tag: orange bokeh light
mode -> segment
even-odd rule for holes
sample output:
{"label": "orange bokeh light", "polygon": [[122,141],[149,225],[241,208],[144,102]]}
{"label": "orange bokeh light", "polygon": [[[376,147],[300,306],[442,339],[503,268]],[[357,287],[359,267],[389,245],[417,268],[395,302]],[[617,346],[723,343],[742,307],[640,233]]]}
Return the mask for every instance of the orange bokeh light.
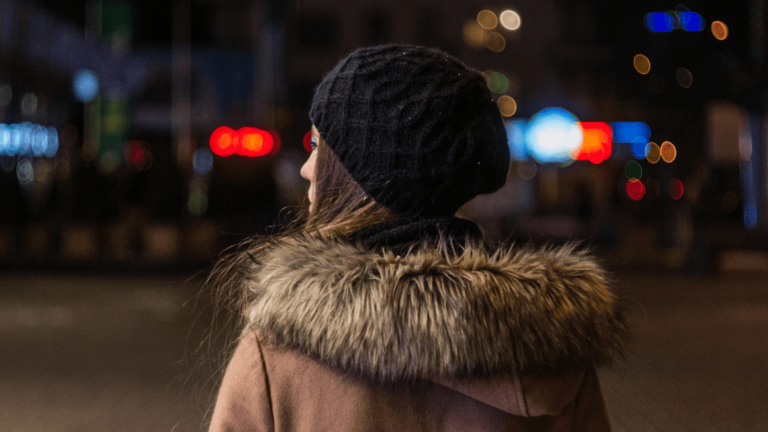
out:
{"label": "orange bokeh light", "polygon": [[583,132],[583,143],[576,155],[575,160],[588,160],[594,164],[598,164],[610,157],[612,153],[612,142],[613,134],[609,124],[602,122],[579,122]]}
{"label": "orange bokeh light", "polygon": [[721,21],[714,21],[711,25],[711,31],[714,37],[719,40],[724,40],[728,37],[729,31],[727,25]]}

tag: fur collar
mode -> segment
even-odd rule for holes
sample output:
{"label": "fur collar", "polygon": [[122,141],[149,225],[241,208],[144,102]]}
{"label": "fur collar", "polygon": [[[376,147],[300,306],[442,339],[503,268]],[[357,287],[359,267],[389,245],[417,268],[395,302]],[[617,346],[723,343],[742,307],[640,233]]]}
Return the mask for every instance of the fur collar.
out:
{"label": "fur collar", "polygon": [[419,249],[401,257],[386,251],[369,250],[344,240],[303,237],[277,243],[261,256],[248,285],[253,299],[248,309],[249,330],[258,329],[268,342],[298,350],[329,365],[381,383],[420,378],[450,379],[511,373],[513,367],[527,373],[547,372],[589,363],[602,366],[623,355],[629,330],[622,309],[608,285],[606,274],[586,253],[577,251],[573,245],[537,250],[529,248],[501,248],[491,254],[481,245],[467,247],[461,254],[449,259],[437,248]]}

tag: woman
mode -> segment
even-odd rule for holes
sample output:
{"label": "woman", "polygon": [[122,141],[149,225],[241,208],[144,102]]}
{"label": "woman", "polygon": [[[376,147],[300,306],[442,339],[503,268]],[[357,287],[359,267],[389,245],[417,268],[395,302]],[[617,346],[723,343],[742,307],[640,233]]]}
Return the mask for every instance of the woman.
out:
{"label": "woman", "polygon": [[222,264],[219,271],[225,283],[243,290],[245,329],[224,376],[211,423],[210,431],[436,431],[465,430],[607,431],[611,427],[594,367],[608,364],[624,351],[627,329],[620,307],[607,285],[605,272],[589,257],[568,247],[541,250],[485,247],[477,225],[453,216],[460,206],[477,195],[493,192],[505,184],[510,158],[504,127],[481,74],[442,52],[413,46],[389,45],[357,50],[339,63],[323,80],[316,92],[310,113],[315,148],[300,174],[310,181],[310,214],[303,228],[266,243],[256,242]]}

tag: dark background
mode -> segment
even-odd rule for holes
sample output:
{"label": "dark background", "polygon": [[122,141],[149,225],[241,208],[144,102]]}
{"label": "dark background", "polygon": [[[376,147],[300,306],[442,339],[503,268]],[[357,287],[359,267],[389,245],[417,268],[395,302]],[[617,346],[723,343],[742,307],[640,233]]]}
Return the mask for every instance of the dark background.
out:
{"label": "dark background", "polygon": [[[638,336],[634,351],[623,365],[600,374],[615,430],[768,431],[765,339],[768,335],[768,112],[768,2],[763,0],[663,2],[626,2],[558,0],[503,2],[412,0],[342,2],[337,0],[259,1],[202,0],[146,1],[0,1],[0,97],[0,124],[31,124],[55,128],[60,147],[52,156],[0,153],[0,347],[0,430],[199,430],[208,412],[229,348],[221,334],[227,315],[211,303],[214,294],[201,288],[203,277],[222,251],[249,236],[278,231],[306,201],[307,184],[298,174],[307,155],[302,139],[311,126],[307,114],[315,86],[338,61],[357,47],[390,42],[419,44],[443,49],[483,72],[503,72],[511,85],[493,97],[512,96],[518,109],[506,122],[527,121],[545,108],[562,107],[582,121],[647,123],[651,142],[672,141],[678,154],[671,164],[632,157],[627,143],[613,143],[613,156],[600,163],[513,161],[506,186],[496,194],[476,198],[458,213],[477,222],[489,240],[546,243],[583,241],[614,274],[617,291],[625,299]],[[220,126],[268,129],[281,139],[279,149],[264,157],[212,156],[212,169],[204,170],[193,162],[207,153],[212,132]],[[494,29],[506,42],[499,53],[464,37],[481,10],[498,13],[509,8],[519,13],[523,25],[517,30]],[[706,24],[702,31],[649,32],[642,20],[647,12],[686,11],[700,13]],[[93,72],[99,81],[99,94],[84,103],[73,91],[73,79],[82,68]],[[627,196],[625,167],[633,160],[642,166],[646,194],[637,201]],[[632,65],[637,53],[650,58],[651,72],[640,75]],[[717,41],[709,27],[716,19],[728,25],[729,37]],[[685,186],[682,197],[673,200],[667,187],[676,178]],[[681,87],[676,75],[681,67],[692,73],[692,86]]]}

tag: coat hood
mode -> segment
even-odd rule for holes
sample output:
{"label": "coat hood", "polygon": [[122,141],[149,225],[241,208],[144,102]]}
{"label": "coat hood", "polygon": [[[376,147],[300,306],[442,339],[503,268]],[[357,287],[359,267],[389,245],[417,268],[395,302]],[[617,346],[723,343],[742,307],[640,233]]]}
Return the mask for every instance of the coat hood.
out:
{"label": "coat hood", "polygon": [[624,353],[628,332],[622,308],[608,285],[606,274],[592,258],[572,245],[540,249],[503,247],[491,252],[483,244],[469,245],[458,254],[448,254],[438,248],[420,248],[400,257],[385,250],[371,250],[342,239],[303,236],[280,241],[258,256],[247,284],[253,298],[246,312],[249,322],[246,330],[258,330],[270,343],[295,349],[330,366],[376,382],[389,383],[427,378],[438,382],[508,376],[515,371],[530,375],[609,364]]}

